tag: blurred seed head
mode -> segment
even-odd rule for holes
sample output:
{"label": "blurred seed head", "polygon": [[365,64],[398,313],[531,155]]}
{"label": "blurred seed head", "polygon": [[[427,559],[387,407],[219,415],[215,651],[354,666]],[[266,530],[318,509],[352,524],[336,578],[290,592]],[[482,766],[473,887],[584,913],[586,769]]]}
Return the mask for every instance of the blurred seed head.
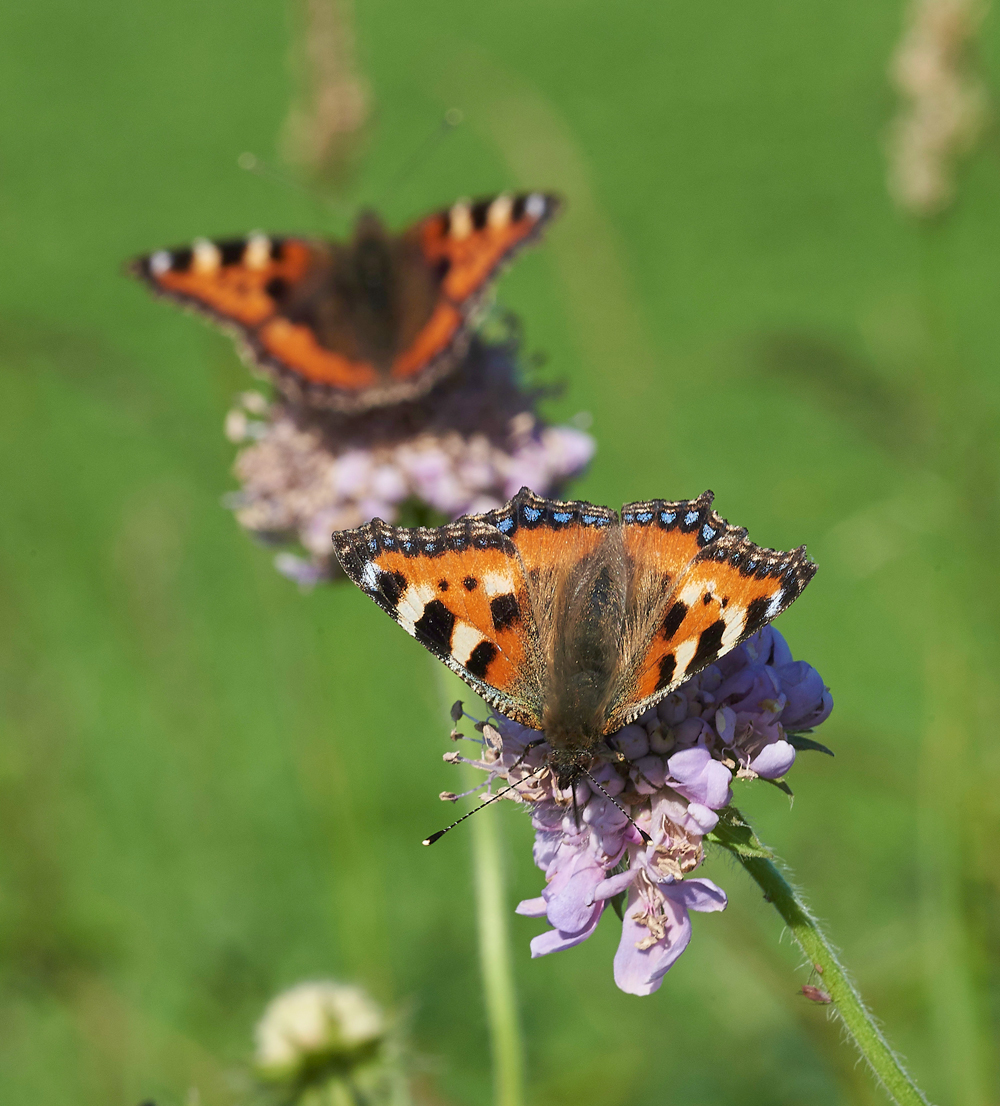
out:
{"label": "blurred seed head", "polygon": [[912,214],[925,217],[940,213],[954,200],[958,162],[973,147],[984,127],[987,100],[984,86],[974,72],[969,56],[986,8],[985,0],[912,0],[907,27],[893,57],[890,75],[902,102],[890,136],[889,189],[899,206]]}
{"label": "blurred seed head", "polygon": [[388,1030],[383,1011],[362,988],[330,981],[302,982],[271,1000],[256,1028],[255,1066],[262,1077],[269,1081],[301,1083],[334,1070],[343,1072],[370,1060]]}
{"label": "blurred seed head", "polygon": [[298,92],[284,125],[283,151],[289,162],[303,169],[316,180],[334,187],[343,186],[360,148],[370,113],[370,95],[368,85],[357,71],[352,0],[298,0],[300,31],[294,48],[293,67],[298,85]]}

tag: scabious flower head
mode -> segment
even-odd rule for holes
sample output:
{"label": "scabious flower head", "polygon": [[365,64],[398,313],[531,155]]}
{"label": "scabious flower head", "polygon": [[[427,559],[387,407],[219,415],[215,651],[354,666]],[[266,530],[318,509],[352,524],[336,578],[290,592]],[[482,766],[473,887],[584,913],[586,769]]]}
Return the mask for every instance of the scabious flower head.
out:
{"label": "scabious flower head", "polygon": [[[482,756],[470,762],[487,773],[487,792],[500,780],[514,787],[507,796],[529,806],[535,832],[534,861],[547,877],[542,896],[519,903],[518,913],[547,920],[551,928],[531,941],[533,957],[577,946],[594,932],[609,900],[622,900],[622,934],[614,965],[615,982],[626,993],[650,995],[691,940],[690,911],[718,911],[728,904],[724,891],[708,878],[692,876],[704,860],[704,839],[717,825],[720,811],[730,803],[733,778],[779,780],[791,767],[797,751],[788,736],[821,723],[832,710],[832,697],[814,668],[794,660],[783,637],[770,625],[688,681],[636,721],[608,737],[609,752],[594,757],[586,777],[562,790],[549,764],[544,735],[497,715],[483,728]],[[448,753],[450,763],[464,759]]]}
{"label": "scabious flower head", "polygon": [[255,1065],[262,1077],[269,1081],[293,1083],[308,1081],[313,1074],[328,1069],[347,1070],[371,1058],[386,1033],[386,1021],[382,1010],[360,987],[328,981],[303,982],[283,992],[271,1001],[256,1029]]}
{"label": "scabious flower head", "polygon": [[275,559],[278,570],[307,586],[337,574],[330,539],[332,531],[356,527],[378,516],[388,522],[432,524],[499,506],[526,484],[543,494],[555,494],[587,465],[595,449],[593,438],[574,426],[548,426],[535,412],[541,392],[522,387],[517,378],[517,342],[490,343],[475,339],[461,368],[421,399],[349,417],[247,392],[227,417],[226,435],[243,446],[233,468],[242,488],[227,499],[242,527],[269,541],[300,544],[306,557],[285,550]]}

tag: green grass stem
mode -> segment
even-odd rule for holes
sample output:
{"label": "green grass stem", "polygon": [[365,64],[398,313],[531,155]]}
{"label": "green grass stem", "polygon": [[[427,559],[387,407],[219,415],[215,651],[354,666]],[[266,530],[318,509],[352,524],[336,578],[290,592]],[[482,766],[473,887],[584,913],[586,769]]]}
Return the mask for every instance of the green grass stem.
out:
{"label": "green grass stem", "polygon": [[782,917],[800,948],[821,976],[818,987],[829,995],[833,1007],[863,1058],[892,1101],[900,1106],[929,1106],[929,1101],[912,1080],[864,1003],[820,926],[800,895],[785,878],[772,851],[763,844],[736,807],[728,807],[710,838],[733,854]]}
{"label": "green grass stem", "polygon": [[[510,908],[506,898],[501,846],[501,828],[497,809],[493,809],[469,820],[464,828],[470,835],[476,904],[479,955],[493,1068],[495,1106],[524,1106],[524,1049],[518,1010],[507,920]],[[468,687],[456,676],[441,666],[439,679],[446,710],[457,700],[467,701],[473,697]],[[463,773],[467,788],[482,783],[482,772],[466,767]]]}

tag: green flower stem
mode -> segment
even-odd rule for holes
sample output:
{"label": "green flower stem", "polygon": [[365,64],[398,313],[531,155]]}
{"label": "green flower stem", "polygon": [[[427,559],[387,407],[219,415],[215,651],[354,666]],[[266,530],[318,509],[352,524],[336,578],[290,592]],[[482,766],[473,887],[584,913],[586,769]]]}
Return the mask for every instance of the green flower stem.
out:
{"label": "green flower stem", "polygon": [[[524,1106],[524,1049],[518,1012],[507,922],[509,906],[506,900],[501,850],[499,811],[492,809],[469,820],[462,828],[470,834],[476,901],[480,962],[494,1075],[494,1106]],[[442,695],[449,710],[456,700],[468,701],[472,695],[468,687],[448,669],[439,666]],[[482,773],[465,767],[463,777],[468,788],[482,783]]]}
{"label": "green flower stem", "polygon": [[737,809],[731,806],[723,811],[718,825],[709,838],[732,853],[763,891],[766,900],[776,908],[804,953],[821,974],[818,986],[830,996],[833,1006],[862,1056],[892,1101],[900,1106],[929,1106],[928,1100],[909,1076],[866,1007],[813,915],[782,873],[772,852],[762,843]]}

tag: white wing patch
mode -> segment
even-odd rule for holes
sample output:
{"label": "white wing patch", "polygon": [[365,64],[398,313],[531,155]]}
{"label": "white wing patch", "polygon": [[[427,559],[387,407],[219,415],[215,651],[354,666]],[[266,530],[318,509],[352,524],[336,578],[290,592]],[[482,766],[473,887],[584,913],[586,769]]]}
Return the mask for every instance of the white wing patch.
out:
{"label": "white wing patch", "polygon": [[482,585],[487,596],[492,597],[514,593],[516,589],[516,580],[511,576],[499,573],[486,573],[482,578]]}
{"label": "white wing patch", "polygon": [[465,621],[457,621],[452,631],[451,644],[451,652],[454,659],[464,666],[468,664],[470,657],[477,646],[486,639],[475,627]]}
{"label": "white wing patch", "polygon": [[737,644],[745,626],[747,613],[746,608],[739,606],[731,606],[723,611],[722,616],[725,626],[721,641],[722,651],[728,651]]}
{"label": "white wing patch", "polygon": [[415,625],[423,615],[426,604],[436,597],[434,585],[426,584],[410,584],[401,597],[397,609],[398,621],[411,636],[415,636]]}
{"label": "white wing patch", "polygon": [[696,638],[690,638],[680,644],[675,653],[676,663],[674,678],[676,682],[687,670],[688,666],[693,658],[697,649],[698,642]]}

